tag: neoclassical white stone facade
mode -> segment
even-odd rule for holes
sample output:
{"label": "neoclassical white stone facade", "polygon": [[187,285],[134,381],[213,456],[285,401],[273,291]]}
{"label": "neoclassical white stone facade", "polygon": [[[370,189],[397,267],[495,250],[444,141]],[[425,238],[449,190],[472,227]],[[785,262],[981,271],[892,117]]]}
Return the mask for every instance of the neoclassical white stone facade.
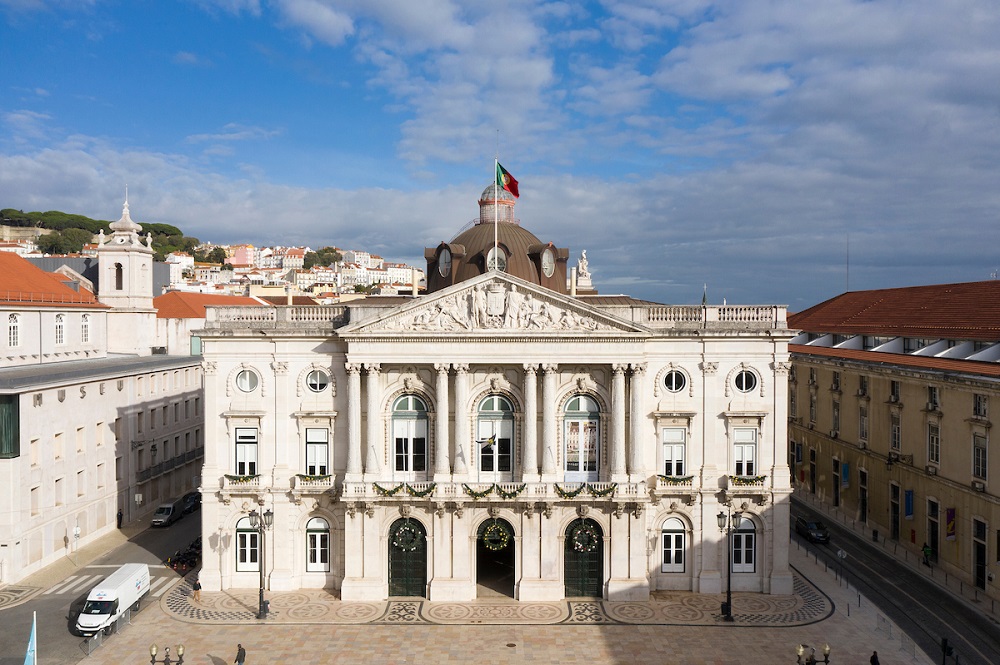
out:
{"label": "neoclassical white stone facade", "polygon": [[[733,590],[786,594],[793,588],[787,559],[790,485],[786,451],[788,339],[784,308],[771,306],[655,306],[626,298],[594,300],[563,295],[504,273],[490,272],[421,298],[381,305],[374,298],[346,307],[213,308],[202,335],[206,386],[206,447],[203,513],[205,556],[200,580],[206,589],[255,588],[259,582],[262,540],[246,519],[249,510],[272,511],[274,527],[264,535],[264,575],[268,589],[329,588],[354,601],[417,594],[435,600],[472,600],[484,578],[520,600],[552,600],[577,595],[640,600],[656,589],[722,592],[731,554]],[[742,511],[727,552],[716,514]]]}

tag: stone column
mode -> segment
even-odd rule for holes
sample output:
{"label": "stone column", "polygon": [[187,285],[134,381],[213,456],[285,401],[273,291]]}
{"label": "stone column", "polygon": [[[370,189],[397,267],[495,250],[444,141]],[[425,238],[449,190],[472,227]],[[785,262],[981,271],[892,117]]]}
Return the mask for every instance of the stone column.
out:
{"label": "stone column", "polygon": [[468,394],[468,378],[469,364],[452,364],[455,373],[454,442],[454,456],[452,460],[452,466],[455,475],[463,475],[468,473],[466,458],[468,446],[470,440],[469,431],[469,418],[467,410]]}
{"label": "stone column", "polygon": [[449,371],[449,364],[434,364],[436,372],[436,404],[435,427],[434,479],[437,483],[447,480],[450,472],[448,455],[450,446],[448,437],[449,427],[449,395],[448,391]]}
{"label": "stone column", "polygon": [[625,371],[628,365],[622,364],[616,364],[611,367],[613,371],[612,382],[611,446],[609,453],[610,481],[615,482],[623,482],[627,480],[625,473]]}
{"label": "stone column", "polygon": [[538,453],[537,430],[538,421],[537,414],[537,364],[524,364],[524,401],[525,399],[522,463],[522,481],[530,482],[538,480]]}
{"label": "stone column", "polygon": [[630,406],[631,444],[628,471],[634,481],[638,481],[645,477],[644,461],[646,457],[647,450],[646,427],[647,422],[646,415],[642,413],[644,402],[644,379],[646,368],[645,363],[633,363],[630,381],[630,388],[631,402]]}
{"label": "stone column", "polygon": [[345,366],[348,376],[347,404],[348,436],[347,461],[346,475],[348,480],[356,480],[360,479],[362,472],[361,433],[361,381],[360,377],[361,365],[357,363],[347,363]]}
{"label": "stone column", "polygon": [[543,481],[556,480],[555,476],[557,472],[556,461],[557,430],[556,403],[556,394],[558,374],[558,366],[554,364],[547,364],[542,366],[543,372],[543,450],[542,469]]}
{"label": "stone column", "polygon": [[365,368],[367,373],[366,388],[366,414],[367,420],[365,474],[371,476],[379,476],[381,468],[379,451],[381,447],[382,439],[380,429],[382,424],[379,409],[379,404],[381,400],[380,367],[379,363],[366,363]]}

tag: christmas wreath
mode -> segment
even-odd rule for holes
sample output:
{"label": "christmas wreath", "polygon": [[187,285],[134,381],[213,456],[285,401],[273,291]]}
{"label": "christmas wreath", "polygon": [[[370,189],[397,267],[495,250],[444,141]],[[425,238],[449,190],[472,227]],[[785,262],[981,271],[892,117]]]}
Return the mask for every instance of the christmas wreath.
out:
{"label": "christmas wreath", "polygon": [[574,527],[571,532],[571,540],[574,551],[584,553],[590,553],[596,551],[600,538],[596,530],[590,522],[582,522]]}
{"label": "christmas wreath", "polygon": [[407,521],[396,530],[392,540],[392,545],[402,551],[411,552],[418,549],[423,539],[422,533]]}
{"label": "christmas wreath", "polygon": [[510,535],[504,527],[495,521],[485,528],[482,535],[482,540],[486,548],[492,551],[499,551],[504,549],[508,546],[510,539]]}

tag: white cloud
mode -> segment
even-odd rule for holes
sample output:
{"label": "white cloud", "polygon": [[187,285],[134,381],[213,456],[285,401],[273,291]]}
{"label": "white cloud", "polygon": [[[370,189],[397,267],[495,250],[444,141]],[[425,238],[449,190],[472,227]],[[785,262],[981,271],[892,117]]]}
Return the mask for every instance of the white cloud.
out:
{"label": "white cloud", "polygon": [[190,143],[221,141],[230,142],[234,141],[265,140],[280,135],[283,130],[270,130],[254,126],[246,126],[236,123],[228,123],[223,128],[223,132],[188,135],[185,140]]}

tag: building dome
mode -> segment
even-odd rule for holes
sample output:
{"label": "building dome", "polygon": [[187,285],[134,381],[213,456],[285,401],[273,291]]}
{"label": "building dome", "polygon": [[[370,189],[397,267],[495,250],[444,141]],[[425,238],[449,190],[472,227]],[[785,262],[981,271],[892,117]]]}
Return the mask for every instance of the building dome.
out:
{"label": "building dome", "polygon": [[450,242],[443,242],[436,248],[426,248],[428,294],[456,283],[470,279],[495,269],[560,292],[566,292],[566,264],[568,249],[557,248],[552,242],[544,243],[535,235],[522,227],[514,217],[513,210],[516,200],[508,191],[491,184],[484,189],[478,201],[480,212],[478,219],[473,220],[472,225],[462,230]]}

